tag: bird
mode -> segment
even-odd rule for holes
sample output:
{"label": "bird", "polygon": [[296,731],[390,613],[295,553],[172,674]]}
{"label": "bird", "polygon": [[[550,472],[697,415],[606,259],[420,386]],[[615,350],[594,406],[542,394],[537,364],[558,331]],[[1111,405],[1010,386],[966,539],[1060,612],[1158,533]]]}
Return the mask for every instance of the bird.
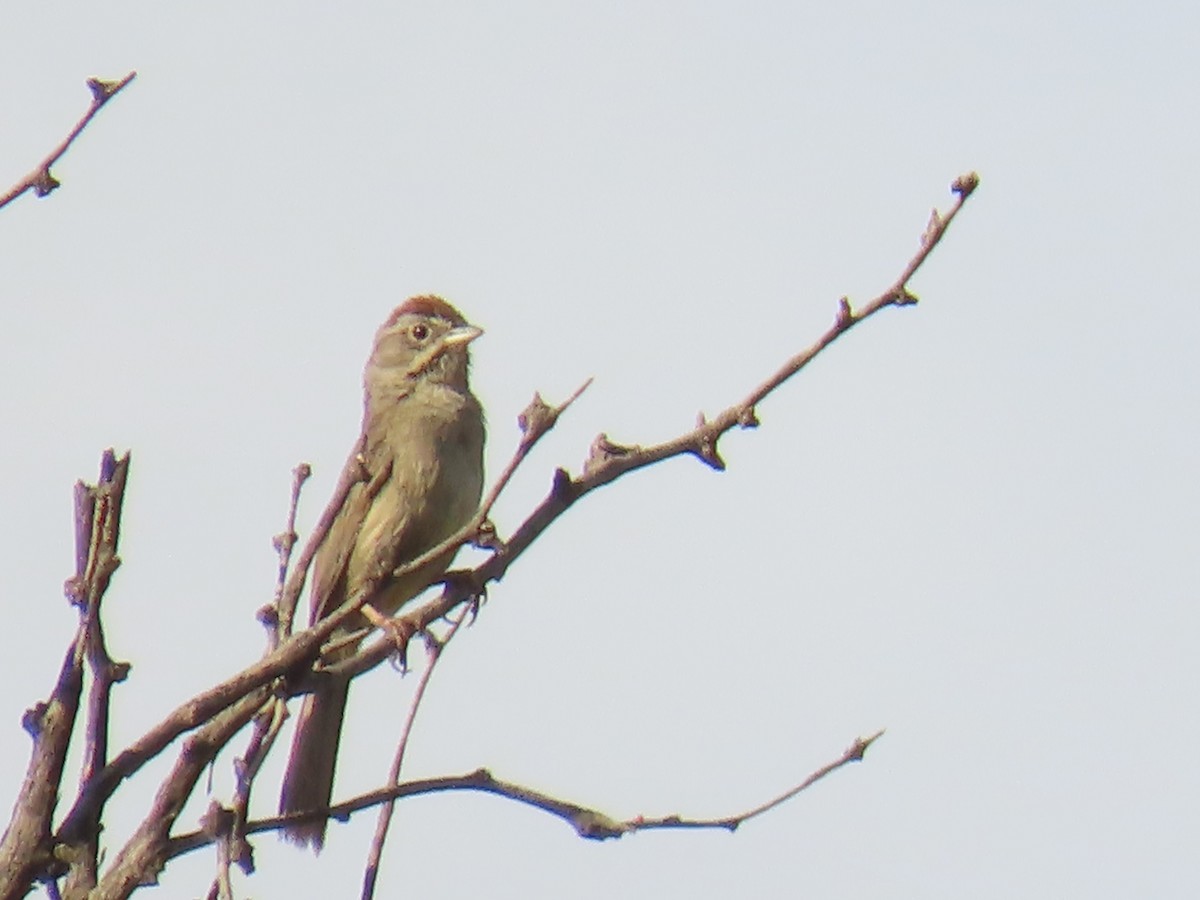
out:
{"label": "bird", "polygon": [[[354,482],[314,556],[310,625],[328,616],[370,583],[380,585],[368,602],[380,615],[392,615],[445,572],[457,550],[456,546],[398,579],[390,573],[434,547],[467,524],[478,509],[483,487],[486,430],[482,406],[469,387],[469,345],[483,333],[443,297],[421,294],[403,301],[378,329],[363,375],[364,405],[361,433],[343,469],[342,483]],[[324,672],[302,704],[280,793],[279,812],[284,815],[329,808],[341,730],[349,689],[349,678]],[[326,839],[326,817],[283,826],[283,838],[319,853]],[[344,643],[323,658],[327,665],[353,656],[364,636]],[[338,641],[368,625],[360,612],[334,631],[331,641]]]}

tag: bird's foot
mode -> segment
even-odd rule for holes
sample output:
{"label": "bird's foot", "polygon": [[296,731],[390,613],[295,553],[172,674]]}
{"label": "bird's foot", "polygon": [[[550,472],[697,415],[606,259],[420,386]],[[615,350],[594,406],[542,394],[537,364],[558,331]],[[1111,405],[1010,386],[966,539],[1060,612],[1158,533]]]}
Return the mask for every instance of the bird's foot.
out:
{"label": "bird's foot", "polygon": [[398,668],[403,672],[407,673],[407,650],[409,643],[415,634],[414,629],[399,620],[383,615],[370,604],[364,604],[361,610],[362,615],[375,627],[384,632],[395,647]]}

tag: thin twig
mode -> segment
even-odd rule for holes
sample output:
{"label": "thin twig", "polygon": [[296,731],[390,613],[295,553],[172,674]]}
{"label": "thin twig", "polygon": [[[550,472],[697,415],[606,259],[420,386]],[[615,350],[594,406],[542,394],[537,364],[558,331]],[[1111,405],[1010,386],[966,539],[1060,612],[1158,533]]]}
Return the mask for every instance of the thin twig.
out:
{"label": "thin twig", "polygon": [[38,197],[45,197],[60,186],[60,182],[51,174],[50,169],[66,152],[74,141],[103,106],[130,83],[136,76],[136,72],[132,71],[117,82],[103,81],[96,78],[89,78],[87,83],[92,95],[92,101],[88,110],[62,142],[29,173],[0,198],[0,209],[27,191],[33,190]]}
{"label": "thin twig", "polygon": [[253,729],[245,753],[233,762],[236,784],[232,805],[233,819],[230,837],[230,857],[247,875],[254,872],[253,851],[245,836],[244,825],[248,818],[248,811],[253,784],[278,736],[286,717],[286,706],[279,697],[274,696],[255,714]]}
{"label": "thin twig", "polygon": [[[538,392],[518,417],[518,427],[522,434],[516,451],[483,501],[474,521],[478,523],[476,529],[487,520],[494,506],[522,463],[540,439],[556,425],[558,418],[572,406],[592,384],[594,379],[589,377],[559,405],[554,407],[547,405]],[[438,555],[436,547],[427,556],[434,558]]]}
{"label": "thin twig", "polygon": [[[282,595],[277,602],[274,614],[277,618],[279,632],[285,638],[291,635],[295,611],[304,588],[309,570],[316,553],[345,504],[353,486],[361,480],[362,471],[350,465],[344,465],[333,495],[311,533],[285,585]],[[351,453],[352,459],[361,455],[364,445],[364,435],[360,436]],[[261,610],[259,618],[265,620]],[[316,623],[315,627],[319,627],[321,623]]]}
{"label": "thin twig", "polygon": [[288,578],[288,572],[293,550],[298,539],[295,527],[300,496],[303,486],[311,476],[312,470],[310,464],[302,462],[293,469],[293,478],[289,505],[284,531],[274,537],[273,544],[278,556],[278,570],[276,587],[273,603],[259,611],[259,619],[267,626],[271,636],[269,647],[273,650],[290,632],[291,616],[287,617],[288,629],[284,629],[282,620],[279,614]]}
{"label": "thin twig", "polygon": [[664,828],[724,828],[732,831],[745,822],[781,805],[799,794],[834,771],[852,762],[862,761],[867,749],[883,735],[885,731],[881,730],[866,738],[857,738],[839,758],[816,770],[800,783],[761,805],[734,816],[716,819],[681,819],[677,816],[670,816],[657,819],[648,819],[637,817],[622,824],[625,833],[641,830]]}
{"label": "thin twig", "polygon": [[[210,887],[209,897],[223,898],[229,895],[229,864],[234,861],[247,875],[254,872],[253,850],[244,832],[254,782],[273,745],[286,718],[286,706],[278,696],[272,696],[254,716],[251,735],[244,753],[233,761],[235,780],[234,796],[228,810],[229,822],[221,839],[217,874]],[[311,475],[311,466],[302,462],[293,469],[293,478],[284,531],[274,537],[273,545],[279,557],[274,602],[259,611],[259,618],[268,626],[267,646],[263,655],[269,655],[277,649],[281,639],[278,618],[275,614],[287,580],[292,551],[298,539],[295,525],[302,488]]]}
{"label": "thin twig", "polygon": [[[427,660],[411,701],[386,784],[387,788],[397,788],[406,751],[418,711],[435,668],[445,648],[454,637],[468,616],[468,612],[464,609],[452,622],[444,637],[439,639],[426,631]],[[390,827],[395,805],[393,800],[381,805],[375,833],[369,850],[361,894],[362,900],[373,900],[383,849]]]}

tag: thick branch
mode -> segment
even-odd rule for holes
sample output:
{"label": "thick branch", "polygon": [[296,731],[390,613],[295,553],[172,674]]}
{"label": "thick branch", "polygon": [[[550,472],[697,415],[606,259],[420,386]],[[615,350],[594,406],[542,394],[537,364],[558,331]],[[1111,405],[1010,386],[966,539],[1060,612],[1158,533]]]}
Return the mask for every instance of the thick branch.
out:
{"label": "thick branch", "polygon": [[140,885],[156,883],[157,876],[168,860],[168,834],[200,776],[230,739],[247,723],[270,696],[269,690],[263,688],[248,694],[215,716],[203,727],[185,741],[175,765],[161,786],[146,817],[122,849],[96,889],[87,895],[88,900],[124,900]]}
{"label": "thick branch", "polygon": [[200,693],[172,711],[165,719],[115,757],[81,794],[60,828],[61,840],[70,841],[82,830],[86,832],[86,824],[93,809],[107,800],[120,784],[182,734],[207,722],[220,712],[316,655],[321,644],[348,614],[329,618],[291,640],[277,650],[218,685]]}
{"label": "thick branch", "polygon": [[[101,619],[101,604],[110,579],[121,563],[117,551],[121,515],[130,459],[128,452],[119,462],[111,450],[104,455],[99,488],[95,488],[79,483],[76,487],[77,523],[85,519],[93,525],[83,577],[68,587],[70,592],[81,586],[83,592],[72,600],[82,605],[88,662],[91,676],[87,705],[84,758],[79,780],[80,791],[107,763],[109,720],[112,687],[127,676],[129,664],[114,662],[108,653]],[[96,884],[99,850],[99,829],[103,808],[97,806],[85,841],[70,850],[72,861],[65,889],[68,896],[84,892]]]}
{"label": "thick branch", "polygon": [[[79,609],[80,622],[66,654],[50,700],[25,713],[25,726],[35,740],[26,778],[0,846],[0,897],[19,896],[27,891],[32,880],[60,874],[63,859],[68,861],[71,878],[83,883],[94,881],[97,851],[97,827],[70,848],[51,849],[50,826],[62,780],[66,752],[76,722],[82,690],[84,661],[90,658],[93,668],[81,785],[102,761],[107,748],[108,698],[111,685],[123,673],[107,657],[99,624],[100,603],[119,564],[118,549],[121,511],[130,458],[128,453],[119,459],[110,448],[102,457],[100,475],[96,485],[76,484],[76,572],[65,584],[66,597]],[[95,808],[94,822],[98,823],[102,807]]]}
{"label": "thick branch", "polygon": [[66,653],[50,700],[26,711],[23,724],[34,739],[34,745],[24,781],[18,793],[10,822],[0,842],[0,898],[24,897],[35,880],[56,868],[50,838],[50,824],[58,797],[69,740],[75,724],[83,682],[83,664],[82,635],[76,635]]}

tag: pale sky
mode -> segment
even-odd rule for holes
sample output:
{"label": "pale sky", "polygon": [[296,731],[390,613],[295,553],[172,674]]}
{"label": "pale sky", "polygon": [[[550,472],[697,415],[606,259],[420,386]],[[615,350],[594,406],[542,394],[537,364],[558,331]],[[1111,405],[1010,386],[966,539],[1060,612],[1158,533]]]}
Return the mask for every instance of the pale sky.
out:
{"label": "pale sky", "polygon": [[[596,382],[529,461],[494,516],[503,536],[542,498],[557,464],[577,471],[596,433],[634,444],[667,439],[735,400],[829,325],[841,294],[861,303],[885,288],[915,251],[931,207],[950,205],[949,182],[974,168],[983,185],[912,286],[922,303],[871,319],[761,406],[762,428],[724,439],[725,474],[683,458],[634,475],[580,502],[516,565],[437,672],[410,749],[410,778],[479,768],[615,815],[726,816],[762,802],[838,756],[855,737],[888,728],[864,760],[737,832],[654,832],[593,844],[545,814],[487,795],[428,796],[400,805],[384,863],[379,897],[598,898],[622,897],[1181,898],[1200,895],[1198,512],[1195,251],[1198,242],[1197,15],[1193,4],[1039,3],[358,3],[8,3],[0,9],[0,188],[15,182],[62,137],[87,106],[86,78],[140,73],[56,167],[62,189],[0,209],[0,463],[7,475],[0,529],[0,586],[10,626],[0,704],[0,800],[7,810],[29,757],[20,714],[48,693],[75,621],[60,588],[72,569],[71,489],[109,445],[134,451],[120,569],[106,601],[111,651],[135,667],[114,695],[114,747],[129,743],[190,695],[258,658],[263,640],[252,614],[270,596],[292,465],[315,467],[301,510],[306,529],[320,513],[359,424],[361,371],[375,326],[408,294],[441,292],[487,331],[475,349],[474,384],[490,415],[489,472],[498,473],[516,443],[515,417],[535,390],[558,402],[590,375]],[[238,897],[357,897],[374,814],[334,827],[319,860],[265,835],[254,840],[259,873],[236,881]],[[382,667],[354,689],[335,795],[345,798],[382,782],[414,683]],[[111,854],[137,822],[178,746],[120,793],[105,836]],[[215,869],[210,849],[173,863],[154,897],[202,897]],[[255,814],[273,813],[287,737],[258,782]],[[202,784],[177,829],[191,830],[208,802]],[[229,758],[212,775],[215,798],[230,796]]]}

